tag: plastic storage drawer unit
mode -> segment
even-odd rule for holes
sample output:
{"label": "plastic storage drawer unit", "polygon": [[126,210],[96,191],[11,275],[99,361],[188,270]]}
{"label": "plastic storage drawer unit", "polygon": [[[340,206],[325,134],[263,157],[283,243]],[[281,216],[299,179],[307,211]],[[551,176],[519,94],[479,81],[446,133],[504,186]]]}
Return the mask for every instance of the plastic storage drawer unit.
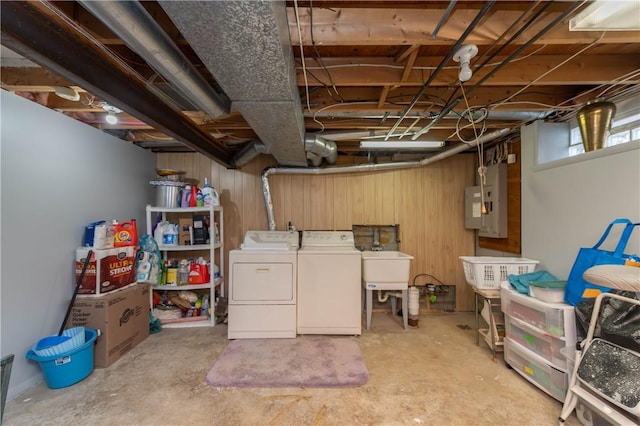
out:
{"label": "plastic storage drawer unit", "polygon": [[526,354],[526,350],[508,338],[505,338],[504,353],[505,361],[516,371],[532,383],[559,401],[564,401],[568,384],[568,374],[552,367],[541,361],[536,360],[531,356]]}
{"label": "plastic storage drawer unit", "polygon": [[[560,351],[567,346],[565,341],[559,338],[543,333],[537,329],[516,319],[506,316],[506,337],[526,348],[529,349],[562,370],[568,371],[567,359]],[[571,348],[576,346],[572,343]]]}
{"label": "plastic storage drawer unit", "polygon": [[[557,337],[565,337],[565,330],[575,330],[574,322],[575,318],[574,307],[570,305],[562,303],[552,303],[546,302],[521,294],[516,291],[511,289],[509,282],[503,282],[501,288],[501,300],[503,312],[509,316],[515,318]],[[575,340],[575,333],[571,336],[566,336],[568,341]]]}

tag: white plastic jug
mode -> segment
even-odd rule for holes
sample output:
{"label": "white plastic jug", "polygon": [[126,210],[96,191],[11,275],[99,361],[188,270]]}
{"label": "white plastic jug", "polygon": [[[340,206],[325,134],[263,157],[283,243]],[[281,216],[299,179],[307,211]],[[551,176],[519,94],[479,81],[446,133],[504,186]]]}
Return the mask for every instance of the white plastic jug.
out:
{"label": "white plastic jug", "polygon": [[220,206],[220,198],[218,193],[214,186],[213,188],[212,186],[212,205],[215,206]]}
{"label": "white plastic jug", "polygon": [[178,226],[170,223],[164,228],[163,239],[163,245],[178,245],[178,235],[179,233]]}
{"label": "white plastic jug", "polygon": [[163,238],[166,226],[170,223],[167,221],[163,221],[158,223],[156,227],[153,235],[154,239],[158,245],[162,245],[163,243]]}

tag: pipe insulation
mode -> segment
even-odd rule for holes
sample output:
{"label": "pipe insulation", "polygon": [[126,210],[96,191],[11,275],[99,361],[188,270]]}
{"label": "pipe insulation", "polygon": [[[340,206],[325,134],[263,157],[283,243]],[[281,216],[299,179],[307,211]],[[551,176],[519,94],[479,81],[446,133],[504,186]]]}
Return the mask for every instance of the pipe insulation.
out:
{"label": "pipe insulation", "polygon": [[224,95],[217,93],[192,64],[164,31],[138,1],[94,1],[80,0],[79,3],[109,28],[148,63],[155,70],[182,93],[189,97],[190,101],[207,114],[213,117],[229,114],[230,102]]}
{"label": "pipe insulation", "polygon": [[396,162],[373,164],[363,164],[322,168],[267,167],[263,171],[261,177],[269,230],[273,231],[276,230],[276,226],[273,209],[273,204],[269,182],[269,176],[273,174],[301,174],[316,175],[350,173],[358,173],[404,169],[426,166],[476,146],[504,136],[516,130],[515,128],[505,128],[485,135],[468,144],[462,143],[428,158],[418,161]]}

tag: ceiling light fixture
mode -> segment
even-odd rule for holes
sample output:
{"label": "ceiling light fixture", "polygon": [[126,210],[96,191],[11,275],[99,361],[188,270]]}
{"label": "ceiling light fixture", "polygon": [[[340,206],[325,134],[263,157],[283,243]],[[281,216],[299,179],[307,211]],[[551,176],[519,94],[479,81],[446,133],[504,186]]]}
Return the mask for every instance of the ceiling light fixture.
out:
{"label": "ceiling light fixture", "polygon": [[117,124],[118,122],[118,118],[113,111],[108,111],[108,112],[105,118],[106,123],[113,125]]}
{"label": "ceiling light fixture", "polygon": [[477,55],[478,49],[476,45],[463,45],[456,51],[453,57],[453,60],[460,63],[459,81],[464,82],[469,80],[472,76],[472,71],[469,64],[471,59]]}
{"label": "ceiling light fixture", "polygon": [[99,104],[101,108],[105,110],[108,113],[105,117],[105,122],[109,124],[114,125],[118,123],[118,118],[116,114],[118,114],[122,112],[123,111],[118,108],[113,106],[105,102],[103,102]]}
{"label": "ceiling light fixture", "polygon": [[440,141],[414,141],[392,140],[383,141],[367,140],[360,142],[360,149],[371,150],[395,150],[410,151],[421,150],[438,149],[444,146],[444,142]]}
{"label": "ceiling light fixture", "polygon": [[62,86],[54,86],[54,93],[58,96],[62,98],[67,100],[76,102],[80,100],[80,96],[78,92],[74,89],[70,87]]}
{"label": "ceiling light fixture", "polygon": [[577,14],[569,22],[569,31],[621,31],[640,30],[640,2],[633,0],[620,1],[620,0],[610,1],[597,0],[592,2],[583,10]]}

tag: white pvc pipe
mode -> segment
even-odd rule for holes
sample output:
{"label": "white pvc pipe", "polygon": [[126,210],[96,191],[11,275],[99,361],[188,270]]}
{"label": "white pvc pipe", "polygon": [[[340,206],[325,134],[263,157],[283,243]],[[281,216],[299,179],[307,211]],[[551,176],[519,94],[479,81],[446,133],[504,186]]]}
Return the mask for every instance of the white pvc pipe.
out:
{"label": "white pvc pipe", "polygon": [[381,303],[383,303],[387,301],[389,297],[389,293],[387,291],[386,293],[382,290],[378,290],[378,301]]}

